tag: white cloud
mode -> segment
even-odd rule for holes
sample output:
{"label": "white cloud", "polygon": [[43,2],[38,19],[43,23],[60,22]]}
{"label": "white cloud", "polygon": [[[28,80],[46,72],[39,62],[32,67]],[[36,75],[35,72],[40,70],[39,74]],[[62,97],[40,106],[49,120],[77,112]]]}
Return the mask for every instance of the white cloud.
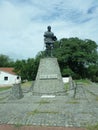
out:
{"label": "white cloud", "polygon": [[54,33],[58,38],[59,39],[65,37],[75,37],[84,38],[82,39],[88,38],[94,40],[98,43],[97,33],[98,35],[98,22],[97,24],[98,18],[98,2],[95,1],[97,0],[89,0],[85,1],[81,0],[70,0],[52,0],[54,1],[46,0],[41,1],[37,0],[1,0],[0,3],[0,52],[6,54],[7,54],[15,59],[18,58],[25,58],[34,57],[39,51],[43,50],[44,46],[43,38],[43,34],[46,29],[47,26],[50,25],[52,26],[52,30]]}

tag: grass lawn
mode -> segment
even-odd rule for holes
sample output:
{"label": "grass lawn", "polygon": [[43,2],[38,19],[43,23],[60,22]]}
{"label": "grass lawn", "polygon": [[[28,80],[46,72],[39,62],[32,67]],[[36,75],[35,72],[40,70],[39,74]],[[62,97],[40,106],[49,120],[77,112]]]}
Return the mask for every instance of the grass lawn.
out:
{"label": "grass lawn", "polygon": [[5,87],[0,87],[0,91],[2,91],[7,90],[11,88],[11,86],[7,86]]}
{"label": "grass lawn", "polygon": [[87,126],[87,130],[98,130],[98,123],[95,125],[91,125]]}
{"label": "grass lawn", "polygon": [[82,79],[78,80],[75,80],[75,83],[79,83],[87,85],[91,84],[91,81],[87,79]]}
{"label": "grass lawn", "polygon": [[28,87],[32,86],[33,82],[34,81],[28,81],[26,82],[21,84],[22,87]]}
{"label": "grass lawn", "polygon": [[[27,81],[29,82],[21,83],[21,85],[23,88],[27,87],[31,87],[33,83],[33,81]],[[10,89],[12,86],[4,86],[6,87],[1,86],[0,89],[0,91],[2,91]]]}

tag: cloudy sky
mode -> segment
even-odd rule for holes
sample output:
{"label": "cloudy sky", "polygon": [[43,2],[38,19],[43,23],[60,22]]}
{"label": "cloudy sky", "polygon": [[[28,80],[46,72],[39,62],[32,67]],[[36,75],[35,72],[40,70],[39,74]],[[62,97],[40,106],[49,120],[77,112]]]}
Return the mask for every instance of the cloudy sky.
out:
{"label": "cloudy sky", "polygon": [[64,38],[77,37],[81,39],[89,39],[94,40],[97,44],[98,42],[98,0],[0,0],[0,54],[4,54],[7,55],[11,58],[16,59],[25,59],[35,57],[38,52],[43,50],[45,49],[43,39],[43,34],[46,30],[48,25],[51,25],[52,29],[52,30],[57,37],[59,39]]}

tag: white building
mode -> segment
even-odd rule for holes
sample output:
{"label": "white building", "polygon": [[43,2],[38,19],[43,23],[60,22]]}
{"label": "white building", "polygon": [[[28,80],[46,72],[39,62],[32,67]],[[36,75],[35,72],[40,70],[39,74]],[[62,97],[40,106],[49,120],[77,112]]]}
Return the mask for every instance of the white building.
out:
{"label": "white building", "polygon": [[0,68],[0,86],[7,86],[19,83],[21,82],[21,77],[19,76],[14,72],[13,73],[14,68]]}
{"label": "white building", "polygon": [[63,79],[62,77],[63,83],[67,83],[72,82],[72,77],[63,77]]}

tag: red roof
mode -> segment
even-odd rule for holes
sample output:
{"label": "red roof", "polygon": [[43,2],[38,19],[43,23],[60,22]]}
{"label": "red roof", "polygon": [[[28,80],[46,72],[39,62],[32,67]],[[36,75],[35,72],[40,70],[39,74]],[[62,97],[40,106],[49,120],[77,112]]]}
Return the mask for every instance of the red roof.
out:
{"label": "red roof", "polygon": [[7,67],[0,67],[0,71],[2,71],[15,75],[17,74],[13,71],[14,69],[15,68]]}

